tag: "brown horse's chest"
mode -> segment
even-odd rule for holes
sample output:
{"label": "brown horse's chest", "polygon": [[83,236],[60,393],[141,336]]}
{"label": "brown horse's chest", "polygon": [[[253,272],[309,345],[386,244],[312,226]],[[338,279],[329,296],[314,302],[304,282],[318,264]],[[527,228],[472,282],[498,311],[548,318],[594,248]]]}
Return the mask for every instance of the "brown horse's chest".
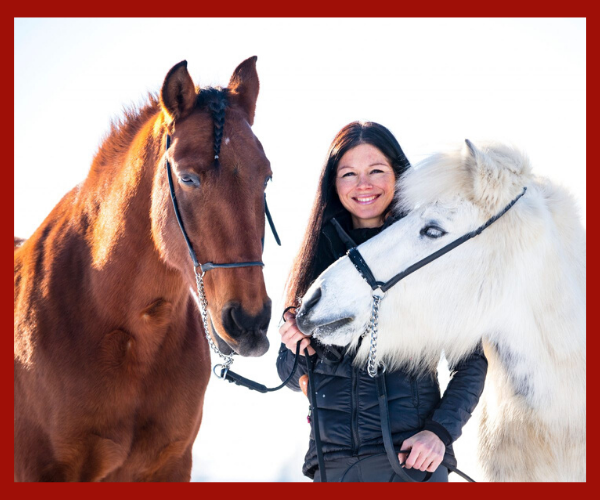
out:
{"label": "brown horse's chest", "polygon": [[161,377],[150,377],[140,386],[139,405],[131,411],[128,419],[131,426],[129,452],[126,459],[119,468],[105,479],[110,480],[162,480],[161,470],[185,459],[187,453],[191,460],[191,449],[200,425],[204,395],[210,372],[210,363],[200,363],[192,355],[184,354],[178,365],[172,367],[174,376],[167,380]]}
{"label": "brown horse's chest", "polygon": [[[184,480],[191,467],[191,447],[199,429],[205,390],[210,374],[210,355],[193,301],[188,301],[179,320],[173,319],[168,302],[157,300],[134,314],[137,321],[130,321],[127,326],[106,332],[105,324],[99,319],[92,322],[96,327],[85,330],[88,337],[85,343],[80,343],[76,337],[56,336],[56,328],[50,341],[50,332],[38,332],[38,349],[28,370],[22,370],[17,362],[15,366],[15,384],[27,388],[15,395],[15,418],[23,427],[26,444],[19,448],[30,448],[32,454],[43,445],[49,446],[56,462],[42,466],[47,477],[62,480],[150,480],[154,478]],[[34,436],[30,430],[25,433],[26,422],[33,418],[41,432]],[[185,476],[165,475],[166,471],[176,472]],[[42,472],[35,472],[38,481]]]}
{"label": "brown horse's chest", "polygon": [[[141,366],[144,370],[143,375],[138,374],[133,400],[138,402],[130,407],[128,419],[131,431],[127,437],[130,442],[130,451],[122,466],[113,473],[114,479],[131,480],[147,480],[153,478],[170,463],[182,460],[185,455],[189,454],[200,425],[204,395],[210,374],[210,357],[207,344],[199,325],[188,323],[184,339],[180,339],[177,346],[169,346],[174,336],[167,334],[149,369],[145,366]],[[139,354],[134,351],[139,348],[139,342],[129,339],[132,359]],[[115,383],[122,383],[122,378],[116,378]],[[137,365],[132,361],[131,369]]]}

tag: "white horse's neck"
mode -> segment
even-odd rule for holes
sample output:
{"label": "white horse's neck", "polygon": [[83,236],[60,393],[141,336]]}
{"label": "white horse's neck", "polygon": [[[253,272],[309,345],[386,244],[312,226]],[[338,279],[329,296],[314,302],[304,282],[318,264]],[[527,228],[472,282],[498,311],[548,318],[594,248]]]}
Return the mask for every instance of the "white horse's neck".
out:
{"label": "white horse's neck", "polygon": [[585,235],[580,225],[564,224],[571,214],[550,214],[552,220],[546,219],[543,238],[533,226],[521,232],[520,239],[532,238],[529,242],[514,240],[505,243],[524,246],[515,253],[519,259],[501,267],[505,269],[504,284],[504,304],[496,318],[484,334],[487,345],[486,352],[490,359],[488,382],[495,389],[487,391],[487,398],[496,398],[496,407],[511,396],[527,407],[538,411],[548,423],[564,421],[564,415],[579,414],[577,426],[584,422],[585,406],[585,306]]}

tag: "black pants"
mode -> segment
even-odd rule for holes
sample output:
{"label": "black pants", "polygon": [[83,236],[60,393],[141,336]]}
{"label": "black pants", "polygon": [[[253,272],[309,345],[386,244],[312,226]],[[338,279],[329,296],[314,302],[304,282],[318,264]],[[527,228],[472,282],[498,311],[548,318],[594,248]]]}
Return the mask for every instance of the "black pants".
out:
{"label": "black pants", "polygon": [[[325,464],[328,482],[405,482],[402,478],[395,474],[391,466],[385,453],[380,454],[346,458],[334,460],[326,461]],[[433,474],[429,482],[448,482],[448,470],[441,464]],[[406,469],[407,474],[416,480],[420,481],[424,478],[426,473],[419,470],[411,469]],[[320,471],[317,470],[314,477],[314,481],[317,482],[321,480]]]}

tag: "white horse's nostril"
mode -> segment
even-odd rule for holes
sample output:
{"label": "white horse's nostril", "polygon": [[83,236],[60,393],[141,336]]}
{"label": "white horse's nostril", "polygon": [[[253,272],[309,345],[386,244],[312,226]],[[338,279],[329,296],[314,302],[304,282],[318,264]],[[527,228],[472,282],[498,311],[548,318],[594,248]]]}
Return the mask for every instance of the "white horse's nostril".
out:
{"label": "white horse's nostril", "polygon": [[315,306],[319,301],[322,295],[321,288],[317,288],[309,298],[303,302],[303,309],[307,312]]}

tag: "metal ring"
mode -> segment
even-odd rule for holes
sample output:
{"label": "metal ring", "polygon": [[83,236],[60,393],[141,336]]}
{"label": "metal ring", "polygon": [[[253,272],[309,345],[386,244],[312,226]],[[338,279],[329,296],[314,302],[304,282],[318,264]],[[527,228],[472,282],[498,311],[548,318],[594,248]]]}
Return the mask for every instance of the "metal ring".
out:
{"label": "metal ring", "polygon": [[[224,365],[222,364],[216,364],[213,368],[213,372],[215,375],[216,376],[221,379],[225,379],[226,375],[228,371],[228,367],[224,367]],[[219,367],[222,367],[220,375],[217,371],[215,370]]]}

